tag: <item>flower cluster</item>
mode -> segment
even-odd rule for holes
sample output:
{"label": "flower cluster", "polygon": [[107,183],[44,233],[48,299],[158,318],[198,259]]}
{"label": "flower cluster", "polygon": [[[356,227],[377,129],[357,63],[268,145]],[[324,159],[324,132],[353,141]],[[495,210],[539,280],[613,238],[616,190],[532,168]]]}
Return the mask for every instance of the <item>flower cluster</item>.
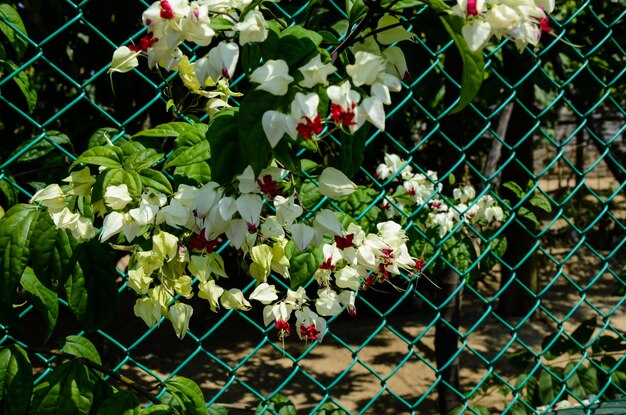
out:
{"label": "flower cluster", "polygon": [[535,46],[538,44],[542,32],[551,33],[548,14],[554,10],[555,4],[554,0],[457,0],[457,4],[452,8],[455,14],[465,19],[465,24],[462,30],[463,35],[472,51],[481,50],[494,35],[499,40],[504,37],[513,40],[520,51],[528,44]]}
{"label": "flower cluster", "polygon": [[[199,187],[181,184],[173,195],[169,196],[152,190],[144,192],[138,200],[132,197],[126,184],[107,187],[103,196],[101,242],[116,240],[114,247],[132,252],[126,284],[140,296],[133,311],[151,327],[160,322],[162,317],[169,318],[179,338],[186,332],[194,309],[183,301],[196,295],[208,301],[211,310],[215,312],[220,308],[246,310],[251,307],[249,300],[255,300],[265,304],[264,317],[266,325],[274,323],[282,337],[291,332],[289,320],[295,314],[298,337],[307,340],[322,340],[326,325],[324,317],[339,314],[345,307],[354,314],[356,291],[373,283],[386,281],[403,270],[411,275],[417,262],[409,256],[406,244],[407,238],[402,228],[393,222],[379,223],[377,234],[367,234],[357,225],[351,222],[346,229],[331,210],[323,209],[306,218],[294,190],[284,194],[289,188],[288,172],[278,167],[269,167],[256,176],[250,166],[236,179],[237,189],[229,194],[223,186],[211,181]],[[71,211],[66,201],[73,195],[89,196],[95,180],[86,168],[70,176],[67,192],[54,183],[33,196],[32,202],[38,202],[47,208],[57,227],[70,229],[76,238],[89,239],[97,235],[91,219]],[[320,264],[306,279],[313,278],[319,285],[316,299],[310,299],[303,287],[289,291],[280,299],[276,287],[268,283],[271,272],[289,282],[293,272],[291,259],[299,255],[308,255]],[[222,283],[228,276],[224,260],[216,249],[227,242],[242,255],[249,265],[248,272],[258,285],[247,299],[239,288],[226,288]],[[319,177],[320,193],[331,198],[342,197],[356,191],[356,186],[341,172],[333,168],[326,168]]]}
{"label": "flower cluster", "polygon": [[413,172],[412,166],[395,154],[386,154],[383,162],[376,168],[376,176],[381,180],[402,181],[393,195],[387,197],[381,207],[387,214],[388,218],[394,218],[405,205],[416,206],[424,205],[424,210],[428,212],[425,222],[425,227],[438,229],[440,239],[454,230],[459,222],[474,224],[489,224],[493,222],[501,222],[504,218],[504,211],[489,194],[485,194],[476,199],[476,190],[470,185],[463,185],[453,189],[453,199],[441,197],[442,186],[438,181],[437,172],[429,171],[425,174]]}

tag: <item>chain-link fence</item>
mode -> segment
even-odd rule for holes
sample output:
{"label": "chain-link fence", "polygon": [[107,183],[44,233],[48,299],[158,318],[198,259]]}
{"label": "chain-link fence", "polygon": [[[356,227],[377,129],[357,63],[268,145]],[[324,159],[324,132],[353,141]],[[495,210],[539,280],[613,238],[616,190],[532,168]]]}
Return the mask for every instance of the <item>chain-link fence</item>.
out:
{"label": "chain-link fence", "polygon": [[[434,283],[400,284],[397,292],[367,293],[357,299],[358,316],[332,318],[323,344],[280,343],[273,329],[264,328],[258,315],[233,310],[212,314],[200,301],[188,335],[180,342],[167,329],[145,329],[140,319],[129,319],[134,295],[124,288],[124,258],[120,258],[118,279],[122,298],[117,317],[103,329],[86,335],[100,347],[105,365],[152,388],[175,374],[188,375],[201,385],[209,404],[219,403],[244,412],[278,394],[289,396],[305,413],[314,413],[328,401],[353,414],[425,414],[453,408],[453,413],[527,413],[544,404],[547,410],[564,399],[589,409],[626,392],[626,377],[623,373],[626,318],[622,310],[626,285],[623,275],[624,216],[626,85],[626,4],[622,1],[558,2],[550,36],[544,36],[540,48],[519,53],[508,42],[485,50],[487,74],[481,91],[472,105],[460,113],[451,113],[458,96],[461,64],[452,42],[436,43],[445,37],[435,17],[416,21],[417,41],[402,46],[411,67],[410,79],[387,113],[386,132],[375,131],[367,141],[366,160],[358,176],[381,190],[356,217],[365,217],[388,197],[389,183],[376,180],[375,169],[385,152],[401,155],[415,171],[437,170],[442,184],[454,176],[512,207],[512,213],[500,230],[510,243],[503,257],[489,250],[466,267],[449,261],[441,251],[443,242],[434,245],[425,272]],[[3,64],[0,82],[0,129],[3,139],[0,179],[3,208],[27,199],[43,184],[61,179],[76,154],[106,134],[112,141],[167,120],[165,90],[169,81],[156,72],[138,71],[110,79],[106,73],[113,49],[145,34],[137,16],[150,4],[140,1],[59,0],[50,2],[24,0],[13,3],[25,22],[26,34],[0,14],[3,32],[14,32],[24,45],[10,64]],[[270,6],[278,17],[298,22],[342,14],[343,6],[332,2],[282,2]],[[15,340],[29,347],[38,343],[26,332],[3,326],[0,344]],[[533,210],[531,198],[543,194],[552,212]],[[424,236],[411,223],[414,213],[397,206],[415,237]],[[54,364],[55,360],[39,355],[39,380]],[[488,273],[476,272],[486,257],[497,259],[498,265]],[[57,335],[73,334],[73,321],[60,321]],[[26,324],[38,324],[31,307],[20,314]],[[500,186],[511,181],[517,183],[522,192]],[[447,265],[442,272],[428,267],[438,261]],[[477,243],[490,244],[476,232]]]}

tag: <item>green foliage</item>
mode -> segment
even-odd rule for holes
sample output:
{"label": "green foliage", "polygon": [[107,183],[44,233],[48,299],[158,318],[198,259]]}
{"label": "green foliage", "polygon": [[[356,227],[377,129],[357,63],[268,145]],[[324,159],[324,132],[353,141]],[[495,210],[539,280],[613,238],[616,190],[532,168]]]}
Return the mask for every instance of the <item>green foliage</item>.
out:
{"label": "green foliage", "polygon": [[44,342],[49,339],[56,324],[58,316],[58,296],[56,292],[48,288],[38,280],[32,268],[26,267],[20,280],[21,285],[27,294],[27,298],[37,311],[41,313],[44,319],[45,327]]}
{"label": "green foliage", "polygon": [[240,146],[239,141],[239,113],[237,109],[230,111],[224,111],[212,119],[208,127],[207,134],[207,138],[213,153],[219,155],[219,157],[212,157],[209,163],[212,174],[212,180],[223,185],[229,184],[234,177],[242,172],[247,167],[239,155]]}
{"label": "green foliage", "polygon": [[324,260],[324,256],[321,248],[319,247],[310,248],[305,251],[301,251],[294,245],[293,241],[289,241],[285,248],[285,254],[290,262],[290,281],[291,289],[294,290],[306,284],[312,277],[315,271],[317,270]]}
{"label": "green foliage", "polygon": [[23,348],[18,345],[11,345],[0,348],[0,413],[7,415],[22,415],[26,413],[29,405],[33,388],[33,377],[30,362],[26,353]]}
{"label": "green foliage", "polygon": [[207,415],[206,405],[202,391],[196,383],[187,378],[177,376],[165,382],[167,389],[166,393],[162,396],[162,401],[169,404],[178,410],[181,415]]}
{"label": "green foliage", "polygon": [[296,409],[292,402],[286,397],[282,395],[277,394],[264,404],[261,402],[257,407],[255,414],[267,414],[290,415],[297,415]]}
{"label": "green foliage", "polygon": [[135,395],[130,392],[125,391],[121,391],[116,393],[112,396],[105,400],[98,410],[97,415],[138,415],[141,411],[139,399]]}

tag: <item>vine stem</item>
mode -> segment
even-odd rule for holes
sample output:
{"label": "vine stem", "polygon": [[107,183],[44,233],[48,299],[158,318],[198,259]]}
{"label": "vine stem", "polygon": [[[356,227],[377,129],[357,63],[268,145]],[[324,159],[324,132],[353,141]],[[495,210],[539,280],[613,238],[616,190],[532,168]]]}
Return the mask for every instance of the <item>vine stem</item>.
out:
{"label": "vine stem", "polygon": [[334,63],[340,54],[348,47],[353,43],[358,36],[366,27],[369,23],[372,18],[376,15],[376,11],[372,8],[369,8],[366,14],[354,30],[350,32],[338,46],[331,53],[332,58],[330,63]]}

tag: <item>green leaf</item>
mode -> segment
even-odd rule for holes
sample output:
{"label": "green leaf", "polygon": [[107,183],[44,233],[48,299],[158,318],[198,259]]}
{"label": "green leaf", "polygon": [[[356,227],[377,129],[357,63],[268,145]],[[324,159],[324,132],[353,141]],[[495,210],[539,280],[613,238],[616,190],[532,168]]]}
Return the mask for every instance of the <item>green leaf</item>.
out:
{"label": "green leaf", "polygon": [[[116,275],[114,255],[95,239],[77,245],[69,265],[70,274],[65,284],[65,289],[70,310],[87,331],[92,331],[101,327],[114,316],[119,298],[118,288],[116,282]],[[99,259],[94,262],[94,258]]]}
{"label": "green leaf", "polygon": [[211,174],[211,180],[224,185],[229,184],[234,177],[242,172],[247,166],[242,159],[239,152],[239,111],[237,109],[223,111],[210,122],[206,136],[210,144],[211,152],[220,156],[212,158],[209,163]]}
{"label": "green leaf", "polygon": [[179,147],[189,147],[202,142],[206,141],[206,134],[208,129],[208,125],[203,123],[198,123],[188,127],[187,130],[180,134],[175,140],[176,146]]}
{"label": "green leaf", "polygon": [[129,156],[125,159],[123,164],[125,169],[134,170],[138,172],[147,168],[149,168],[156,164],[164,157],[164,153],[160,153],[155,150],[151,148],[144,148],[143,150],[135,152]]}
{"label": "green leaf", "polygon": [[185,166],[211,159],[211,149],[208,141],[204,140],[189,147],[185,146],[177,148],[167,160],[163,168],[166,169],[172,167]]}
{"label": "green leaf", "polygon": [[[16,52],[18,59],[22,58],[28,46],[27,40],[19,34],[17,32],[4,22],[0,21],[0,31],[5,35],[9,42]],[[17,29],[22,32],[23,35],[27,35],[26,29],[22,20],[18,12],[13,7],[8,4],[0,4],[0,17],[2,17]]]}
{"label": "green leaf", "polygon": [[351,179],[359,170],[364,158],[365,144],[368,137],[368,128],[360,128],[353,136],[341,130],[340,139],[341,144],[340,161],[340,170],[344,172]]}
{"label": "green leaf", "polygon": [[227,408],[214,404],[208,407],[208,415],[229,415],[229,412]]}
{"label": "green leaf", "polygon": [[549,372],[542,368],[539,378],[538,389],[539,399],[542,404],[548,404],[552,403],[555,399],[560,388],[560,386]]}
{"label": "green leaf", "polygon": [[58,316],[58,297],[56,292],[51,290],[39,281],[32,268],[26,267],[21,277],[20,282],[27,294],[28,299],[35,309],[41,313],[45,322],[45,327],[44,342],[47,342],[56,324]]}
{"label": "green leaf", "polygon": [[97,146],[89,149],[80,155],[74,163],[70,166],[70,170],[82,163],[85,164],[89,164],[106,167],[107,168],[122,168],[122,161],[124,157],[122,150],[116,146]]}
{"label": "green leaf", "polygon": [[[481,261],[480,266],[481,271],[486,272],[490,271],[494,267],[500,262],[506,252],[507,246],[507,239],[503,235],[498,237],[493,237],[489,243],[490,251]],[[487,238],[491,238],[491,232],[483,232],[483,237]]]}
{"label": "green leaf", "polygon": [[[25,71],[22,70],[17,72],[12,78],[12,79],[24,97],[28,108],[28,112],[31,113],[35,110],[37,102],[37,92],[31,85],[29,78]],[[0,61],[0,73],[3,69],[8,72],[16,72],[19,68],[16,64],[10,61]]]}
{"label": "green leaf", "polygon": [[451,113],[458,112],[465,108],[474,98],[478,93],[482,84],[484,73],[484,60],[481,50],[475,52],[471,51],[462,34],[462,28],[465,20],[457,16],[445,16],[440,18],[444,27],[453,40],[461,56],[463,64],[460,101]]}
{"label": "green leaf", "polygon": [[[563,335],[559,335],[559,333],[552,333],[544,338],[542,342],[542,349],[543,357],[549,360],[553,360],[562,355],[568,352],[571,348],[572,342],[567,338]],[[554,341],[552,345],[551,343]],[[554,342],[555,337],[556,339]]]}
{"label": "green leaf", "polygon": [[476,251],[470,238],[466,237],[449,237],[442,246],[446,259],[454,265],[462,276],[467,278],[471,278],[477,269],[476,267],[472,268],[477,259]]}
{"label": "green leaf", "polygon": [[[279,415],[297,415],[296,409],[292,402],[286,397],[282,395],[277,394],[266,403],[268,404],[259,403],[256,410],[255,414],[261,414],[276,413]],[[272,412],[268,411],[267,409],[274,411]]]}
{"label": "green leaf", "polygon": [[18,198],[20,194],[18,190],[12,185],[7,180],[14,182],[16,181],[5,170],[5,176],[6,180],[0,180],[0,205],[6,210],[10,208],[18,202]]}
{"label": "green leaf", "polygon": [[210,27],[215,31],[219,31],[230,30],[234,24],[232,20],[217,16],[210,19]]}
{"label": "green leaf", "polygon": [[[43,158],[56,149],[52,142],[62,146],[63,145],[71,146],[70,138],[66,135],[57,131],[46,131],[46,138],[39,140],[36,144],[32,146],[23,154],[19,157],[18,162],[31,162]],[[27,141],[12,152],[12,156],[18,153],[32,141]]]}
{"label": "green leaf", "polygon": [[521,218],[525,219],[532,223],[535,227],[536,229],[540,229],[541,225],[538,219],[534,213],[528,209],[522,206],[517,210],[517,215]]}
{"label": "green leaf", "polygon": [[276,160],[282,164],[285,168],[295,175],[300,175],[302,168],[300,160],[290,145],[286,140],[281,140],[276,146],[273,150],[273,154]]}
{"label": "green leaf", "polygon": [[479,415],[491,415],[491,414],[490,410],[486,407],[482,405],[474,405],[473,408],[475,412]]}
{"label": "green leaf", "polygon": [[310,210],[322,200],[323,196],[320,192],[318,187],[311,179],[305,179],[302,184],[299,191],[300,201],[305,209]]}
{"label": "green leaf", "polygon": [[317,48],[323,40],[322,36],[314,31],[303,28],[302,26],[294,25],[282,31],[279,38],[277,52],[280,58],[286,61],[289,67],[298,67],[304,65],[310,60],[312,56],[318,53]]}
{"label": "green leaf", "polygon": [[285,253],[290,262],[290,284],[292,291],[306,284],[312,277],[324,260],[324,255],[320,247],[310,248],[306,251],[300,251],[292,241],[289,241],[285,248]]}
{"label": "green leaf", "polygon": [[165,382],[165,386],[167,386],[169,394],[170,394],[181,404],[182,413],[192,415],[207,415],[206,405],[202,391],[198,385],[190,379],[180,376],[176,376]]}
{"label": "green leaf", "polygon": [[157,404],[145,409],[140,413],[143,415],[180,415],[180,412],[175,408],[169,405],[165,404]]}
{"label": "green leaf", "polygon": [[[110,127],[104,127],[96,130],[91,136],[88,142],[88,148],[91,148],[99,146],[107,146],[115,138],[119,136],[120,130]],[[130,138],[129,134],[124,134],[115,141],[116,145],[122,145],[127,142]]]}
{"label": "green leaf", "polygon": [[267,110],[279,108],[285,102],[287,98],[273,95],[265,91],[255,90],[245,95],[241,103],[239,113],[239,150],[246,163],[252,166],[255,174],[259,174],[262,169],[268,166],[271,160],[272,149],[262,127],[262,116]]}
{"label": "green leaf", "polygon": [[542,195],[536,194],[531,197],[529,201],[531,205],[532,205],[548,213],[552,213],[552,208],[550,203],[548,199],[546,197]]}
{"label": "green leaf", "polygon": [[0,221],[0,307],[7,315],[7,319],[14,315],[13,302],[18,284],[27,265],[30,257],[30,239],[41,212],[37,206],[20,204],[12,207]]}
{"label": "green leaf", "polygon": [[212,173],[208,163],[204,161],[202,162],[196,163],[186,166],[176,167],[173,173],[174,178],[177,183],[185,183],[185,184],[201,186],[212,180]]}
{"label": "green leaf", "polygon": [[48,214],[40,215],[30,239],[31,265],[35,274],[40,282],[46,287],[51,288],[53,277],[60,278],[62,272],[57,244],[57,233],[60,232]]}
{"label": "green leaf", "polygon": [[346,0],[346,11],[349,17],[349,26],[351,26],[363,17],[364,17],[367,12],[368,8],[365,4],[364,0]]}
{"label": "green leaf", "polygon": [[581,347],[585,347],[587,343],[591,338],[597,326],[597,317],[593,317],[589,319],[582,322],[574,331],[571,335],[571,338],[581,345],[580,347],[576,343],[572,342],[569,351],[570,355],[582,351]]}
{"label": "green leaf", "polygon": [[162,124],[154,128],[141,131],[136,134],[132,136],[132,138],[141,137],[177,137],[193,126],[186,122],[172,122],[170,123]]}
{"label": "green leaf", "polygon": [[141,182],[146,188],[168,195],[172,194],[173,192],[172,186],[170,180],[162,173],[156,170],[148,168],[140,171],[139,174]]}
{"label": "green leaf", "polygon": [[130,170],[130,171],[119,168],[111,168],[102,173],[104,176],[102,183],[102,189],[104,190],[110,186],[114,186],[122,184],[126,184],[128,188],[128,191],[131,196],[139,197],[143,192],[143,187],[140,174],[135,171]]}
{"label": "green leaf", "polygon": [[514,193],[519,199],[523,199],[526,194],[526,193],[517,183],[510,181],[508,182],[507,182],[502,185],[503,187],[508,189]]}
{"label": "green leaf", "polygon": [[102,365],[102,362],[99,353],[93,344],[89,340],[82,336],[70,335],[60,340],[60,346],[63,352],[73,355],[73,356],[85,358],[97,364]]}
{"label": "green leaf", "polygon": [[140,401],[133,393],[126,391],[121,391],[116,393],[103,402],[98,410],[97,415],[137,415],[141,413]]}
{"label": "green leaf", "polygon": [[524,349],[519,350],[511,353],[507,353],[504,358],[517,369],[522,370],[526,368],[531,363],[534,358],[534,354],[529,351],[530,350]]}
{"label": "green leaf", "polygon": [[332,403],[330,402],[326,402],[325,404],[321,406],[319,410],[315,412],[315,415],[348,415],[345,411],[339,408]]}
{"label": "green leaf", "polygon": [[42,382],[34,389],[30,411],[30,415],[58,415],[62,414],[81,415],[86,415],[90,412],[93,400],[94,389],[99,378],[78,360],[72,360],[63,364],[45,376]]}
{"label": "green leaf", "polygon": [[593,394],[598,394],[600,388],[598,382],[596,369],[592,366],[586,367],[581,365],[577,369],[575,363],[569,362],[565,368],[565,377],[570,376],[566,381],[566,384],[572,395],[581,399]]}
{"label": "green leaf", "polygon": [[0,413],[7,415],[22,415],[26,413],[29,405],[33,388],[33,377],[31,364],[25,351],[19,345],[15,344],[0,348]]}

